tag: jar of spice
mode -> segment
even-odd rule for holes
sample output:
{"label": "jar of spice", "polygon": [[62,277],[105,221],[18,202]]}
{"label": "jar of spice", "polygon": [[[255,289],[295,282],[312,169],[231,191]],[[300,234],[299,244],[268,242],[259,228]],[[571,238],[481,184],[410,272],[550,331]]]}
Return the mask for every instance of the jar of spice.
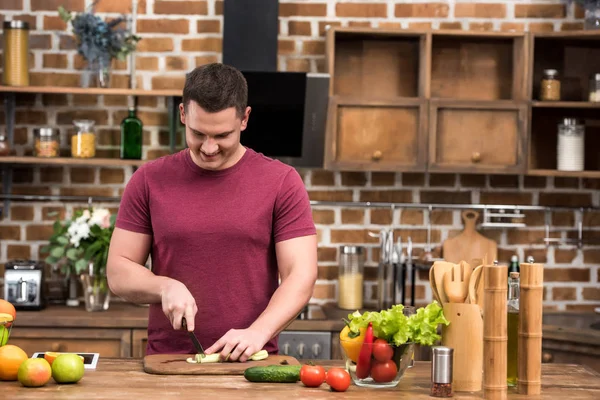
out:
{"label": "jar of spice", "polygon": [[581,121],[573,118],[564,118],[558,126],[557,159],[557,169],[563,171],[581,171],[584,169],[585,143],[585,127]]}
{"label": "jar of spice", "polygon": [[558,78],[558,71],[555,69],[547,69],[543,71],[543,77],[541,82],[540,93],[540,100],[545,101],[556,101],[560,100],[561,88],[561,84]]}
{"label": "jar of spice", "polygon": [[57,129],[44,127],[44,128],[34,129],[34,156],[41,157],[58,157],[60,144],[59,139],[59,132]]}
{"label": "jar of spice", "polygon": [[442,346],[434,346],[432,350],[431,377],[431,390],[430,395],[433,397],[452,397],[453,395],[452,389],[453,371],[453,348]]}
{"label": "jar of spice", "polygon": [[71,151],[72,157],[81,158],[91,158],[95,156],[96,137],[94,129],[95,120],[74,120],[73,122],[77,129],[76,133],[71,138]]}
{"label": "jar of spice", "polygon": [[338,282],[338,307],[342,309],[355,310],[363,308],[364,258],[364,248],[360,246],[340,246]]}
{"label": "jar of spice", "polygon": [[29,86],[29,67],[28,63],[29,49],[29,26],[27,22],[16,20],[5,21],[3,25],[4,48],[3,67],[3,84],[9,86]]}
{"label": "jar of spice", "polygon": [[589,83],[589,97],[588,101],[591,102],[600,102],[600,73],[596,73],[591,75]]}
{"label": "jar of spice", "polygon": [[11,149],[7,136],[2,132],[0,132],[0,156],[7,156],[11,154]]}

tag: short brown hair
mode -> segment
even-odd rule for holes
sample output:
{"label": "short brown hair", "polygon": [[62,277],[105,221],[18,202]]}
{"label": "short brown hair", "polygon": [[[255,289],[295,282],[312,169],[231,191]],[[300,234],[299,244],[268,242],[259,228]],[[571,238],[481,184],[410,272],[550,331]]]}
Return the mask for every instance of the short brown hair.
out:
{"label": "short brown hair", "polygon": [[190,101],[193,100],[207,112],[218,112],[234,106],[239,117],[243,116],[247,106],[248,92],[247,83],[245,78],[239,70],[231,66],[220,63],[212,63],[197,67],[186,75],[186,79],[183,91],[183,103],[186,110]]}

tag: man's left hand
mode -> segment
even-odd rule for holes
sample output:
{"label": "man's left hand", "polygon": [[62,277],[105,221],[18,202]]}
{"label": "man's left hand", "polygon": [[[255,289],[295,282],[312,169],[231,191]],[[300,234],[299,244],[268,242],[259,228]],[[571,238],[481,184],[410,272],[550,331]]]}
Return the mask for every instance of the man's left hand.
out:
{"label": "man's left hand", "polygon": [[265,333],[252,328],[238,330],[234,328],[230,330],[215,343],[204,352],[207,354],[212,354],[220,351],[221,359],[224,361],[229,353],[229,360],[234,361],[238,360],[241,362],[245,362],[255,353],[261,350],[269,338],[265,337]]}

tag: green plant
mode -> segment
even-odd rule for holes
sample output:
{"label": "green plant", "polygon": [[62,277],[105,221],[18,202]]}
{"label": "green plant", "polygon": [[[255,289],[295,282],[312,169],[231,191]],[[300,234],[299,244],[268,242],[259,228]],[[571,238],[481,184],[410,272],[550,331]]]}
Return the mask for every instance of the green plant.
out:
{"label": "green plant", "polygon": [[[106,266],[110,242],[114,228],[116,215],[111,215],[108,209],[102,208],[91,208],[76,211],[71,218],[63,221],[57,220],[53,226],[53,234],[49,240],[49,244],[43,247],[42,251],[49,254],[44,261],[52,265],[58,265],[64,273],[77,275],[87,272],[103,276],[106,272]],[[93,270],[89,271],[89,264],[93,262]]]}

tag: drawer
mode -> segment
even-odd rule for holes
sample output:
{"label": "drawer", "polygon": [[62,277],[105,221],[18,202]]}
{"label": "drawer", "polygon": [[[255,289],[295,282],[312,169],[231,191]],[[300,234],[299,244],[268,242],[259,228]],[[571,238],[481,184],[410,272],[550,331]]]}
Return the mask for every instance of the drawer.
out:
{"label": "drawer", "polygon": [[33,328],[21,328],[13,329],[8,343],[21,347],[29,356],[36,352],[54,351],[59,352],[88,352],[99,353],[101,357],[131,357],[131,330],[127,329],[81,329]]}

